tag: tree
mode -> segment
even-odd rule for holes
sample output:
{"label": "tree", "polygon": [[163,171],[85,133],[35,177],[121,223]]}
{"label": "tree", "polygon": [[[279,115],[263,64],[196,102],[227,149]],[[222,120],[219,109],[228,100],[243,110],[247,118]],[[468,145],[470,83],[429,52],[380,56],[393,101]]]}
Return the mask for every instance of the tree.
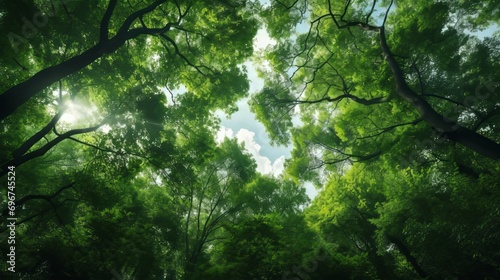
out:
{"label": "tree", "polygon": [[269,279],[285,278],[288,270],[300,265],[304,255],[310,253],[313,247],[315,235],[308,227],[302,214],[302,208],[307,200],[304,189],[283,178],[273,178],[257,174],[253,179],[241,188],[238,196],[239,208],[219,222],[220,228],[212,238],[200,260],[198,265],[188,279],[219,279],[223,278],[236,279],[252,279],[256,278]]}
{"label": "tree", "polygon": [[[377,217],[375,210],[378,204],[386,201],[383,192],[379,189],[383,183],[372,178],[368,172],[360,165],[356,165],[344,176],[332,176],[325,185],[325,189],[307,210],[306,215],[307,219],[319,233],[322,238],[329,241],[335,248],[330,254],[330,258],[341,267],[348,266],[348,277],[353,278],[357,276],[369,279],[398,279],[403,277],[394,273],[396,267],[395,262],[388,254],[380,254],[380,249],[376,237],[376,226],[372,224],[371,220]],[[352,262],[365,263],[364,269],[360,271],[359,265]]]}
{"label": "tree", "polygon": [[[121,49],[127,42],[134,41],[127,46],[127,53],[142,54],[146,47],[149,62],[152,56],[159,56],[154,60],[171,65],[156,66],[153,72],[159,73],[168,69],[172,72],[168,66],[184,64],[190,67],[186,71],[178,70],[161,78],[168,85],[193,85],[189,82],[207,78],[214,83],[225,76],[232,75],[241,76],[234,66],[252,52],[248,42],[256,34],[255,22],[248,18],[243,18],[240,9],[243,5],[238,2],[231,3],[212,1],[208,10],[204,1],[190,1],[186,2],[159,0],[146,5],[139,2],[120,3],[116,0],[111,0],[107,5],[101,2],[96,9],[89,4],[84,4],[74,1],[65,5],[70,18],[74,10],[87,15],[99,22],[99,29],[85,30],[88,38],[76,46],[65,44],[57,45],[63,48],[63,57],[58,59],[55,64],[46,61],[47,55],[39,62],[43,67],[25,63],[27,55],[20,54],[23,60],[10,57],[24,68],[37,73],[26,80],[13,84],[3,85],[4,91],[0,96],[0,102],[3,106],[0,119],[4,119],[37,94],[60,80],[87,68],[101,58],[104,70],[126,68],[134,68],[141,65],[141,61],[113,59],[111,55]],[[62,41],[68,37],[74,37],[75,30],[55,30],[61,31],[56,39]],[[232,56],[222,55],[221,57],[207,56],[208,51],[212,53],[231,52]],[[5,13],[10,14],[16,8],[7,4]],[[51,43],[42,46],[47,53],[55,44]],[[235,32],[234,27],[244,25],[243,32]],[[32,2],[30,11],[37,8],[41,10],[48,7],[38,7]],[[25,42],[37,46],[38,40]],[[131,71],[126,71],[124,79],[131,75]],[[49,21],[49,27],[53,28],[53,21]],[[217,20],[223,16],[226,20]],[[16,43],[13,48],[18,51]],[[42,16],[46,16],[41,12],[37,12]],[[223,63],[217,59],[223,59]]]}
{"label": "tree", "polygon": [[[465,279],[492,279],[497,278],[500,270],[496,264],[497,254],[488,248],[498,243],[497,226],[491,219],[496,216],[496,203],[499,199],[498,192],[498,184],[493,183],[498,177],[497,173],[484,172],[478,178],[461,172],[454,163],[443,162],[430,168],[425,168],[401,170],[395,174],[388,174],[384,190],[387,200],[377,210],[379,217],[371,221],[377,226],[377,236],[382,246],[393,248],[389,252],[395,253],[416,271],[420,277],[443,279],[458,277]],[[490,166],[490,170],[496,170],[499,166]]]}
{"label": "tree", "polygon": [[[455,164],[442,162],[438,165],[401,170],[394,169],[391,165],[376,165],[357,162],[344,176],[332,176],[325,186],[324,190],[313,202],[306,212],[306,218],[323,239],[327,240],[334,248],[329,253],[332,262],[339,266],[348,265],[346,278],[360,274],[369,279],[447,279],[457,277],[463,279],[495,279],[500,271],[496,263],[497,253],[489,248],[498,243],[497,224],[493,221],[497,218],[498,184],[493,182],[498,179],[498,174],[483,173],[478,179],[459,172]],[[354,263],[366,263],[361,274]],[[495,170],[499,167],[491,166],[491,170]]]}
{"label": "tree", "polygon": [[255,175],[256,165],[250,157],[242,152],[242,148],[234,141],[227,140],[214,150],[213,156],[200,166],[195,168],[198,177],[180,196],[185,206],[184,212],[186,217],[184,226],[185,264],[185,278],[190,279],[200,259],[205,252],[207,246],[220,238],[219,234],[227,220],[231,220],[247,205],[239,198],[244,190],[242,186],[246,185]]}
{"label": "tree", "polygon": [[[489,266],[494,262],[478,258],[478,254],[495,259],[495,253],[474,249],[477,258],[470,257],[464,237],[470,229],[490,221],[482,212],[497,213],[489,205],[498,201],[498,196],[484,190],[480,178],[493,178],[498,166],[498,105],[493,97],[498,95],[497,78],[498,66],[496,36],[481,40],[469,33],[472,29],[484,27],[490,20],[464,16],[471,12],[470,6],[446,1],[419,3],[404,1],[391,2],[365,1],[329,2],[306,1],[275,2],[271,7],[291,16],[267,18],[269,33],[277,38],[278,44],[266,53],[275,73],[268,73],[265,87],[252,101],[253,108],[277,141],[285,142],[291,139],[295,147],[286,169],[296,181],[313,181],[325,189],[309,209],[308,215],[323,237],[334,236],[336,253],[330,254],[332,262],[342,263],[355,256],[358,262],[367,262],[370,269],[362,277],[375,278],[495,278],[499,267]],[[297,35],[296,40],[285,40],[278,25],[279,20],[293,26],[305,17],[304,2],[309,5],[311,19],[308,32]],[[467,207],[477,194],[468,193],[468,186],[477,186],[490,196],[476,209]],[[294,112],[299,112],[303,126],[291,129]],[[483,239],[484,245],[497,242],[496,236],[489,235]],[[346,277],[357,277],[355,266],[349,266]],[[496,7],[493,1],[475,7]],[[454,219],[445,213],[460,212]],[[384,222],[389,216],[393,218],[391,226]],[[477,218],[474,222],[466,218],[472,215]],[[466,19],[459,22],[456,14]],[[476,239],[472,233],[468,240]]]}
{"label": "tree", "polygon": [[[14,165],[17,172],[17,190],[18,240],[33,240],[18,247],[20,255],[30,255],[25,264],[17,267],[18,275],[37,278],[110,279],[117,274],[137,278],[181,277],[185,260],[179,254],[183,217],[173,213],[178,198],[173,192],[158,189],[156,180],[161,173],[169,174],[165,189],[172,188],[195,179],[193,166],[199,166],[209,158],[215,147],[212,132],[218,123],[212,116],[214,108],[223,107],[228,113],[235,107],[230,105],[246,92],[248,85],[244,69],[237,65],[252,53],[251,40],[256,32],[257,24],[241,2],[206,1],[111,1],[65,1],[47,6],[40,2],[1,3],[2,36],[11,40],[2,45],[3,76],[1,117],[2,145],[1,153],[2,173]],[[83,116],[76,115],[76,121],[67,121],[67,115],[75,114],[74,106],[92,112]],[[46,14],[47,22],[30,33],[23,33]],[[91,269],[92,259],[102,262]],[[107,259],[105,255],[115,255],[114,261]],[[52,245],[60,249],[51,251]]]}
{"label": "tree", "polygon": [[[0,43],[3,80],[0,84],[0,104],[9,108],[0,112],[0,178],[9,183],[1,192],[7,196],[0,204],[0,217],[17,217],[13,232],[10,219],[1,220],[0,236],[16,238],[15,247],[2,246],[0,253],[17,260],[14,275],[8,261],[1,264],[0,278],[45,279],[412,279],[499,279],[499,209],[498,112],[499,31],[484,39],[475,35],[478,30],[490,30],[499,17],[498,1],[357,1],[273,1],[268,5],[251,1],[229,0],[200,1],[196,0],[98,1],[30,1],[0,3],[0,35],[8,39]],[[266,67],[259,73],[265,80],[264,90],[251,96],[252,109],[268,129],[275,143],[293,143],[293,148],[282,175],[263,175],[256,172],[256,163],[236,139],[215,140],[221,124],[214,110],[235,111],[234,101],[248,93],[249,84],[243,64],[252,54],[252,39],[262,24],[277,42],[259,58]],[[302,183],[310,181],[322,190],[310,205]],[[310,17],[309,30],[303,22]]]}
{"label": "tree", "polygon": [[[324,150],[322,162],[336,163],[347,160],[355,161],[372,159],[386,152],[406,134],[417,134],[435,142],[457,143],[488,158],[498,161],[500,153],[497,134],[493,132],[497,124],[498,106],[493,100],[498,93],[497,81],[498,53],[491,43],[498,40],[494,37],[480,41],[475,37],[466,33],[467,29],[458,24],[453,27],[455,13],[468,12],[459,5],[449,2],[416,3],[399,0],[394,9],[393,2],[363,1],[359,3],[331,1],[308,1],[311,20],[308,32],[297,35],[296,40],[286,40],[286,35],[279,35],[276,18],[267,18],[270,34],[276,33],[278,43],[267,55],[277,74],[267,74],[268,79],[263,91],[255,96],[253,103],[254,109],[278,141],[287,141],[286,128],[292,124],[288,116],[298,105],[304,125],[300,132],[291,130],[297,147],[300,135],[315,135],[307,140],[312,142],[310,154],[314,154],[313,149]],[[270,6],[290,15],[286,24],[295,24],[306,17],[300,1],[290,1],[290,5],[277,1]],[[471,45],[470,51],[463,50],[463,45]],[[471,15],[467,22],[474,21]]]}
{"label": "tree", "polygon": [[[285,265],[273,263],[275,250],[283,250],[279,258],[281,262],[286,263],[291,254],[291,239],[303,234],[299,225],[303,221],[299,208],[307,202],[304,189],[290,181],[280,180],[257,174],[255,162],[242,149],[241,145],[234,140],[225,139],[214,151],[207,161],[195,168],[196,178],[190,186],[184,186],[180,194],[176,193],[182,201],[183,229],[184,233],[185,259],[184,279],[217,279],[221,277],[239,277],[236,275],[253,275],[257,277],[268,277],[281,273]],[[247,271],[249,263],[259,258],[254,255],[242,252],[235,261],[233,253],[241,246],[241,239],[266,248],[267,259],[252,272]],[[275,244],[276,248],[269,248],[250,232],[261,225],[275,227],[277,232],[269,231],[270,236],[265,237],[266,241]],[[303,250],[304,244],[299,244],[298,257]],[[247,248],[258,255],[259,248]],[[268,267],[274,272],[264,273]]]}
{"label": "tree", "polygon": [[[16,128],[21,135],[4,136],[6,148],[2,154],[2,174],[7,171],[6,167],[10,165],[21,165],[30,160],[45,155],[62,141],[68,140],[84,142],[82,138],[107,126],[121,131],[123,126],[134,125],[146,126],[150,138],[159,135],[152,133],[165,122],[165,107],[170,102],[175,103],[174,89],[177,97],[188,92],[185,102],[199,103],[205,107],[202,112],[221,107],[230,112],[235,106],[228,106],[244,94],[248,87],[244,69],[237,65],[253,52],[250,43],[256,32],[257,24],[253,18],[246,16],[245,4],[213,2],[207,10],[204,2],[155,1],[150,4],[112,1],[108,3],[95,3],[97,7],[73,1],[63,3],[66,13],[48,17],[46,27],[37,29],[32,38],[16,48],[4,45],[6,55],[1,58],[11,67],[2,70],[10,79],[5,80],[1,87],[4,92],[0,97],[2,106],[2,126],[9,131],[21,123],[29,124],[28,128]],[[74,125],[74,129],[61,129],[61,118],[71,106],[81,106],[93,113],[82,126]],[[26,18],[30,18],[29,12],[38,9],[37,15],[50,14],[42,4],[31,3],[29,8],[21,9]],[[19,12],[15,5],[6,5],[3,9],[6,17],[11,20]],[[9,24],[5,36],[24,30],[21,26]],[[102,23],[97,30],[85,23],[88,18]],[[69,30],[63,20],[75,21],[74,29]],[[11,113],[22,104],[25,109]],[[236,32],[236,27],[244,27],[244,32]],[[89,141],[85,144],[99,146],[97,142]],[[19,71],[18,64],[30,71]],[[217,15],[224,15],[225,20],[217,20]],[[79,30],[83,36],[74,39]],[[217,98],[209,97],[217,92]],[[26,72],[37,73],[31,76]],[[165,94],[170,96],[168,103]]]}

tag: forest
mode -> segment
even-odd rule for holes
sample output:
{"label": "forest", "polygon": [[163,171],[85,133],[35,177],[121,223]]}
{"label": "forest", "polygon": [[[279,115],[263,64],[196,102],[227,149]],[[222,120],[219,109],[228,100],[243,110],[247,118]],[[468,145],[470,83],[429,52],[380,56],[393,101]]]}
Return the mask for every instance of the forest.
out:
{"label": "forest", "polygon": [[[130,279],[205,280],[458,279],[500,279],[500,0],[144,0],[0,0],[0,224],[0,279]],[[237,137],[217,137],[223,127],[222,117],[238,113],[242,99],[273,147],[289,149],[282,170],[272,173],[259,171],[259,161]],[[264,33],[271,42],[258,49],[255,42]],[[263,84],[258,90],[250,90],[257,80]],[[308,195],[307,188],[315,188],[317,196]]]}

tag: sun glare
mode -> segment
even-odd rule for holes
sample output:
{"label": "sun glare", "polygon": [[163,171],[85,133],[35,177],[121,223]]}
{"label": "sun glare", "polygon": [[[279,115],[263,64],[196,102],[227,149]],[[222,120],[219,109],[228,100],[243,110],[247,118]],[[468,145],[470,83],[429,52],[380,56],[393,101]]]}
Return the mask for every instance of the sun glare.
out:
{"label": "sun glare", "polygon": [[81,104],[76,101],[68,101],[64,104],[68,107],[67,108],[64,113],[60,120],[62,123],[69,124],[73,124],[81,122],[85,122],[85,123],[94,121],[96,118],[96,108],[85,106]]}
{"label": "sun glare", "polygon": [[[59,91],[54,91],[53,93],[56,98],[64,100],[63,103],[66,107],[64,112],[59,121],[60,125],[73,125],[77,124],[82,125],[93,125],[100,121],[98,111],[96,106],[92,105],[85,104],[77,100],[72,100],[68,98],[68,92],[64,91],[63,90],[59,96]],[[55,113],[57,107],[49,109],[50,113]],[[58,104],[59,102],[58,100],[53,104]]]}
{"label": "sun glare", "polygon": [[72,102],[68,102],[68,104],[66,104],[67,108],[60,120],[60,121],[68,124],[76,122],[80,114],[80,112],[78,112],[78,106]]}

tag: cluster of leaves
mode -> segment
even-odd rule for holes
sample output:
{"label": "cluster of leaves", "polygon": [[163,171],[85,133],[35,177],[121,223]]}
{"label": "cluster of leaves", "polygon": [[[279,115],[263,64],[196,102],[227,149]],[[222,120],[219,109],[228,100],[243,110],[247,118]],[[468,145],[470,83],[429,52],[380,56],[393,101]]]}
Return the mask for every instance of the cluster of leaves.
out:
{"label": "cluster of leaves", "polygon": [[[272,1],[268,9],[280,10],[289,16],[272,17],[274,12],[263,13],[270,33],[278,43],[265,53],[272,70],[264,70],[265,88],[253,97],[251,106],[277,143],[293,142],[292,158],[287,161],[286,173],[296,182],[312,181],[322,190],[305,213],[308,223],[329,247],[328,264],[306,276],[315,279],[329,279],[336,277],[348,279],[493,279],[499,276],[498,254],[491,249],[499,244],[498,233],[498,191],[500,146],[498,98],[499,94],[498,31],[480,39],[473,33],[479,30],[498,28],[498,1],[416,1]],[[280,20],[282,26],[291,26],[297,31],[291,36],[280,31],[275,22]],[[302,123],[294,127],[291,120],[298,117]],[[304,20],[309,20],[309,29],[304,29]],[[296,272],[294,277],[307,278],[303,274]]]}
{"label": "cluster of leaves", "polygon": [[[304,191],[296,184],[257,174],[255,162],[234,139],[216,143],[214,137],[219,124],[213,113],[217,108],[230,112],[236,108],[233,103],[249,91],[245,70],[240,64],[252,54],[252,41],[259,25],[250,11],[251,4],[243,1],[111,1],[63,1],[59,2],[28,1],[1,4],[0,13],[3,37],[9,39],[2,42],[2,83],[1,158],[3,179],[11,165],[16,169],[16,253],[19,257],[15,267],[16,275],[24,279],[110,279],[114,277],[145,279],[193,279],[209,270],[211,264],[230,260],[226,244],[218,241],[237,238],[239,225],[266,215],[295,215],[307,200]],[[2,218],[8,217],[6,200],[2,200]],[[1,274],[11,277],[4,261]],[[9,234],[2,219],[2,236]],[[5,256],[10,249],[4,246],[1,250]],[[286,253],[281,253],[284,263]]]}
{"label": "cluster of leaves", "polygon": [[[482,40],[472,33],[497,24],[500,8],[497,1],[352,1],[280,0],[261,5],[255,1],[226,0],[76,1],[30,1],[0,3],[1,44],[0,99],[0,179],[8,177],[9,166],[16,166],[16,275],[21,279],[349,279],[500,279],[499,177],[500,171],[499,97],[500,59],[498,32]],[[261,73],[266,86],[251,98],[251,106],[276,143],[294,143],[284,174],[274,177],[257,173],[254,160],[235,139],[214,140],[219,126],[214,110],[235,111],[235,101],[247,94],[249,81],[242,63],[252,55],[252,40],[261,24],[278,43],[263,52],[272,70]],[[310,206],[302,184],[308,180],[322,189]],[[0,236],[8,236],[6,199],[2,200]],[[2,278],[13,277],[4,261],[0,273]],[[12,249],[0,245],[0,253],[5,256]],[[300,33],[308,21],[310,29]]]}

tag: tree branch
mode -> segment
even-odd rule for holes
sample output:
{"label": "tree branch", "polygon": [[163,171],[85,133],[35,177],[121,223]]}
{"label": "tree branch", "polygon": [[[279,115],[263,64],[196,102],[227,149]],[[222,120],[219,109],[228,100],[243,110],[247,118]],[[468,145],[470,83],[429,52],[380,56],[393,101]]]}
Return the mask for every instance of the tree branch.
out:
{"label": "tree branch", "polygon": [[421,267],[416,259],[411,253],[407,246],[399,239],[395,237],[388,234],[386,234],[387,239],[396,246],[406,259],[413,267],[417,273],[418,273],[421,278],[430,279],[428,273]]}
{"label": "tree branch", "polygon": [[21,145],[18,149],[13,152],[13,158],[18,158],[25,154],[28,150],[46,135],[56,124],[62,116],[64,113],[64,109],[58,112],[46,126],[32,136]]}
{"label": "tree branch", "polygon": [[[31,200],[38,199],[47,200],[45,201],[51,202],[51,200],[57,196],[65,190],[72,187],[75,183],[76,182],[72,182],[60,188],[55,192],[51,195],[35,195],[33,194],[27,195],[22,198],[18,200],[16,200],[16,208],[20,207],[27,202]],[[2,212],[2,216],[6,216],[10,210],[7,208]]]}
{"label": "tree branch", "polygon": [[8,166],[20,166],[28,161],[41,156],[45,155],[49,150],[62,141],[74,135],[88,133],[96,130],[104,125],[104,121],[98,125],[91,127],[81,129],[77,129],[69,131],[63,134],[62,134],[46,144],[42,147],[34,151],[19,157],[13,159],[6,163],[2,165],[2,169],[0,172],[0,177],[8,173]]}
{"label": "tree branch", "polygon": [[500,161],[500,145],[492,140],[481,135],[472,130],[462,126],[438,113],[426,100],[417,94],[407,85],[403,71],[392,53],[387,43],[385,33],[385,27],[380,27],[379,32],[380,40],[382,51],[387,62],[393,73],[396,85],[396,91],[402,98],[411,103],[425,121],[434,128],[443,133],[449,139],[458,143],[489,158]]}
{"label": "tree branch", "polygon": [[128,30],[129,32],[130,27],[135,20],[140,17],[150,12],[154,11],[157,7],[166,2],[166,0],[157,0],[148,6],[135,12],[128,16],[118,31],[118,34],[123,34],[127,33]]}
{"label": "tree branch", "polygon": [[369,20],[375,8],[377,0],[374,0],[370,11],[367,16],[365,22],[367,25],[369,22]]}
{"label": "tree branch", "polygon": [[393,125],[388,127],[382,128],[380,132],[372,135],[361,137],[355,138],[359,140],[376,137],[382,134],[401,126],[411,125],[415,125],[419,123],[424,120],[421,118],[419,118],[411,122],[404,123]]}
{"label": "tree branch", "polygon": [[104,14],[100,24],[100,42],[104,42],[104,41],[108,40],[109,27],[109,23],[113,12],[116,6],[118,0],[110,0],[110,1]]}
{"label": "tree branch", "polygon": [[168,31],[171,25],[170,22],[161,28],[154,29],[140,28],[128,30],[136,18],[154,10],[157,7],[166,2],[166,0],[158,0],[146,7],[130,15],[121,26],[118,32],[113,38],[102,41],[108,35],[105,27],[109,21],[106,17],[111,16],[114,0],[111,0],[104,17],[101,21],[101,32],[100,37],[101,41],[84,52],[56,65],[48,67],[40,71],[25,81],[18,84],[4,91],[0,96],[0,120],[7,117],[42,90],[48,87],[57,81],[88,66],[96,60],[106,54],[114,52],[122,46],[127,40],[135,38],[142,34],[148,34],[157,35],[159,33]]}
{"label": "tree branch", "polygon": [[164,34],[158,34],[158,35],[166,40],[174,47],[176,54],[180,56],[187,64],[196,69],[196,71],[200,73],[201,75],[206,76],[205,73],[202,72],[199,67],[201,66],[194,65],[194,64],[190,62],[190,60],[181,53],[177,45],[174,40]]}

